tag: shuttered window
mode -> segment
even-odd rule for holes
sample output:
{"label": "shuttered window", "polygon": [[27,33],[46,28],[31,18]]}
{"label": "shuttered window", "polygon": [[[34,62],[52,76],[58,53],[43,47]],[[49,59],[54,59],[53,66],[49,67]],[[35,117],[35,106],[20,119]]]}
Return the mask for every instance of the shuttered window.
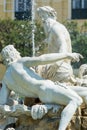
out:
{"label": "shuttered window", "polygon": [[87,0],[72,0],[72,19],[87,19]]}

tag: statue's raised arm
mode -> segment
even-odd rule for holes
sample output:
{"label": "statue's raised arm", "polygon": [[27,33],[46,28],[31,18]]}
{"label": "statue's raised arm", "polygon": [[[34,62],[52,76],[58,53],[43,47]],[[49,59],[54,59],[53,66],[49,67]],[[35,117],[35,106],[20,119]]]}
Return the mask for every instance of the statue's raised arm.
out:
{"label": "statue's raised arm", "polygon": [[82,59],[82,56],[78,53],[58,53],[60,54],[56,53],[51,53],[53,54],[44,54],[40,56],[36,57],[24,57],[20,59],[19,60],[20,63],[22,63],[28,67],[31,67],[41,65],[53,63],[61,60],[64,59],[68,58],[69,59],[73,61],[79,61],[81,57]]}
{"label": "statue's raised arm", "polygon": [[21,57],[19,52],[15,49],[13,45],[9,45],[7,46],[4,48],[3,48],[1,53],[3,64],[5,64],[7,67],[13,63],[17,63],[17,62],[21,64],[23,64],[29,67],[40,65],[48,64],[59,61],[60,60],[68,58],[68,59],[72,60],[77,61],[81,58],[83,57],[78,53],[59,53],[45,54],[42,55],[37,57]]}

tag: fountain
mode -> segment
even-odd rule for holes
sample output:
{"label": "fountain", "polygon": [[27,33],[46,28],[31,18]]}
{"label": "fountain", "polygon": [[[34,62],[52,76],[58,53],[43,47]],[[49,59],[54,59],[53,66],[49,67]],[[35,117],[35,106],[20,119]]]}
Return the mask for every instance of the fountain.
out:
{"label": "fountain", "polygon": [[[65,129],[69,122],[68,119],[72,117],[75,112],[76,108],[82,103],[82,98],[83,96],[86,102],[87,88],[85,87],[74,86],[70,86],[70,85],[66,83],[71,81],[73,84],[76,83],[76,79],[74,80],[72,75],[71,60],[71,59],[76,60],[78,61],[80,57],[83,57],[79,54],[73,53],[71,51],[71,45],[70,41],[68,43],[69,47],[67,51],[66,47],[67,49],[67,42],[63,41],[64,45],[60,39],[58,45],[58,38],[52,33],[52,27],[55,27],[54,32],[57,27],[57,22],[55,18],[56,13],[55,10],[50,7],[47,6],[38,8],[39,15],[45,18],[41,20],[43,20],[45,32],[47,37],[47,42],[50,44],[48,45],[52,44],[48,48],[50,52],[48,53],[56,53],[54,54],[43,55],[40,57],[35,59],[35,51],[34,32],[35,28],[34,27],[34,1],[32,1],[32,23],[33,27],[32,34],[33,54],[33,58],[26,57],[21,60],[22,58],[17,50],[11,45],[8,46],[3,49],[1,53],[4,63],[7,67],[8,70],[5,75],[3,79],[2,86],[0,94],[0,117],[3,121],[1,122],[7,121],[7,124],[1,125],[0,127],[3,126],[0,130],[4,129],[5,130],[10,127],[11,130],[11,126],[8,126],[9,122],[8,121],[10,116],[12,119],[16,119],[12,122],[15,123],[14,129],[17,130],[48,130],[52,129],[53,130],[57,130],[60,126],[59,130]],[[58,67],[62,65],[63,64],[65,69],[67,69],[71,68],[71,75],[68,79],[61,82],[62,81],[55,80],[55,73],[58,72]],[[18,92],[26,96],[33,97],[29,99],[31,104],[23,105],[18,102],[17,101],[15,97],[15,93],[13,94],[11,93],[9,97],[10,90],[14,90],[12,91]],[[40,77],[31,69],[31,65],[34,66],[35,64],[35,61],[39,61],[35,65],[39,65],[39,63],[43,64],[43,62],[48,64],[48,66],[41,67],[43,68],[38,71],[40,71],[50,76],[44,78]],[[80,120],[80,115],[78,116],[74,116],[72,119],[73,124],[74,123],[74,125],[69,124],[67,128],[67,130],[73,129],[77,130],[81,130],[80,128],[81,124],[77,124],[79,125],[77,127],[75,122],[73,122],[73,120]],[[59,27],[60,27],[65,30],[63,36],[62,34],[62,39],[67,39],[66,36],[68,35],[68,40],[70,40],[69,36],[69,35],[66,30],[64,26],[58,23]],[[44,91],[43,90],[38,92],[37,90],[38,86],[42,83],[42,86],[47,86],[48,91],[44,89]],[[28,74],[26,79],[26,71],[30,76],[31,77],[32,76],[31,80],[28,81],[28,86],[31,88],[26,87],[27,85]],[[70,101],[70,99],[72,99],[68,107],[65,108],[67,100]],[[53,46],[53,48],[51,48],[53,42],[52,38],[56,40],[53,41],[57,41]],[[68,118],[64,118],[61,122],[60,118],[67,116],[67,112],[68,114]],[[43,92],[49,92],[47,94],[47,99],[46,97],[46,93],[44,96]],[[37,85],[36,85],[39,81],[44,81]],[[50,91],[52,91],[55,94],[49,94]],[[63,93],[61,98],[61,89],[63,89],[62,91]],[[59,44],[61,49],[58,50],[58,46]],[[62,76],[61,71],[60,73],[60,79]],[[65,72],[64,78],[65,76],[66,78],[67,73]],[[70,95],[69,100],[67,99],[68,95]],[[58,37],[59,32],[56,31]],[[37,97],[38,93],[39,95],[39,100]],[[57,104],[54,104],[53,104],[55,100]],[[50,63],[54,61],[57,63]],[[76,115],[78,115],[78,111],[77,110]],[[57,91],[59,93],[56,95]],[[4,99],[3,97],[2,93],[3,95],[4,93]],[[66,67],[69,65],[69,68]],[[52,80],[47,80],[47,79],[51,79]],[[50,84],[51,86],[51,90],[50,89]],[[60,60],[60,62],[58,61],[56,60]],[[61,104],[61,107],[59,104],[57,103]],[[68,112],[67,108],[69,108]],[[60,115],[61,113],[62,111],[62,115]],[[59,125],[59,121],[60,121],[60,125]],[[35,80],[32,82],[30,81]],[[50,81],[53,80],[54,82]],[[31,82],[30,87],[29,85]],[[8,69],[11,68],[11,70]],[[22,77],[25,76],[25,78]],[[4,85],[6,84],[7,86]],[[58,103],[57,102],[58,99]]]}

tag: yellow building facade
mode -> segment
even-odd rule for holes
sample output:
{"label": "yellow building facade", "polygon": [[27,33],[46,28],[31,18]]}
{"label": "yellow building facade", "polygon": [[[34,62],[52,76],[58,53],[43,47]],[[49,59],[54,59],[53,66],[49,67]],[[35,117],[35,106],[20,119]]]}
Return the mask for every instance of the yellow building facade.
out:
{"label": "yellow building facade", "polygon": [[9,19],[14,19],[14,0],[0,0],[0,19],[6,19],[11,18]]}
{"label": "yellow building facade", "polygon": [[39,6],[49,6],[53,7],[56,11],[57,13],[57,17],[59,21],[63,21],[67,19],[71,19],[71,0],[36,0],[36,5]]}
{"label": "yellow building facade", "polygon": [[[36,13],[36,8],[40,6],[46,6],[44,5],[48,6],[48,5],[52,7],[56,10],[57,14],[57,17],[59,21],[71,20],[75,19],[73,20],[77,20],[79,19],[81,21],[85,19],[86,21],[87,17],[87,13],[86,14],[87,8],[87,0],[0,0],[0,19],[6,19],[10,18],[11,19],[15,19],[16,13],[16,12],[18,13],[18,11],[23,13],[23,11],[20,10],[22,10],[22,6],[23,6],[23,10],[24,10],[26,14],[26,10],[28,10],[28,6],[27,5],[29,4],[29,8],[31,9],[31,13],[32,11],[32,3],[34,3],[34,8]],[[74,18],[72,17],[73,13],[74,10],[74,15],[78,15],[74,17],[76,18]],[[21,15],[21,13],[17,14],[17,15]],[[81,16],[82,14],[82,18],[80,18]],[[31,3],[30,5],[29,2]],[[86,17],[84,17],[85,15]],[[28,12],[27,13],[28,15]]]}
{"label": "yellow building facade", "polygon": [[57,14],[57,19],[59,22],[63,22],[67,20],[69,21],[74,20],[72,21],[77,21],[79,25],[81,25],[85,22],[83,21],[87,21],[87,0],[36,0],[36,7],[48,5],[52,7],[56,10]]}
{"label": "yellow building facade", "polygon": [[[52,7],[56,10],[58,15],[58,19],[61,21],[68,19],[71,19],[71,0],[34,0],[35,4],[34,5],[36,10],[37,7],[46,5],[47,6],[48,5]],[[15,0],[0,0],[0,19],[6,19],[11,18],[9,19],[14,19],[15,15],[14,16],[15,11],[15,7],[14,9],[15,4]]]}

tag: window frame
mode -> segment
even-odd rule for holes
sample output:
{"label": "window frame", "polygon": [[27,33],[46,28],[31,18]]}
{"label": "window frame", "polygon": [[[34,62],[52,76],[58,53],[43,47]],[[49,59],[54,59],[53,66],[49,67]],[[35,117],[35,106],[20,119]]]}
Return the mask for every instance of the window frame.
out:
{"label": "window frame", "polygon": [[87,7],[85,7],[85,2],[87,2],[86,0],[79,0],[80,3],[78,4],[81,6],[77,7],[76,6],[77,4],[76,3],[77,1],[76,0],[72,0],[71,5],[72,12],[71,17],[73,19],[87,19],[87,12],[86,14],[87,10]]}
{"label": "window frame", "polygon": [[79,0],[79,4],[80,6],[81,7],[77,8],[74,6],[78,5],[78,3],[76,4],[77,1],[76,0],[72,0],[72,9],[83,9],[87,9],[87,7],[85,8],[85,2],[87,2],[87,0]]}
{"label": "window frame", "polygon": [[[31,5],[32,1],[33,0],[21,0],[21,1],[19,0],[15,0],[15,5],[14,3],[15,12],[14,10],[15,15],[15,18],[18,19],[22,20],[26,19],[30,19],[31,21],[32,14],[31,10],[32,12],[32,3]],[[23,4],[23,8],[20,8],[20,4]],[[27,3],[28,2],[30,3]],[[29,9],[29,7],[30,7],[30,8]]]}
{"label": "window frame", "polygon": [[[6,0],[2,1],[4,2],[4,12],[14,12],[14,0],[10,0],[13,2],[10,2]],[[6,7],[7,4],[11,4],[12,5],[12,9],[10,10],[9,11]]]}

